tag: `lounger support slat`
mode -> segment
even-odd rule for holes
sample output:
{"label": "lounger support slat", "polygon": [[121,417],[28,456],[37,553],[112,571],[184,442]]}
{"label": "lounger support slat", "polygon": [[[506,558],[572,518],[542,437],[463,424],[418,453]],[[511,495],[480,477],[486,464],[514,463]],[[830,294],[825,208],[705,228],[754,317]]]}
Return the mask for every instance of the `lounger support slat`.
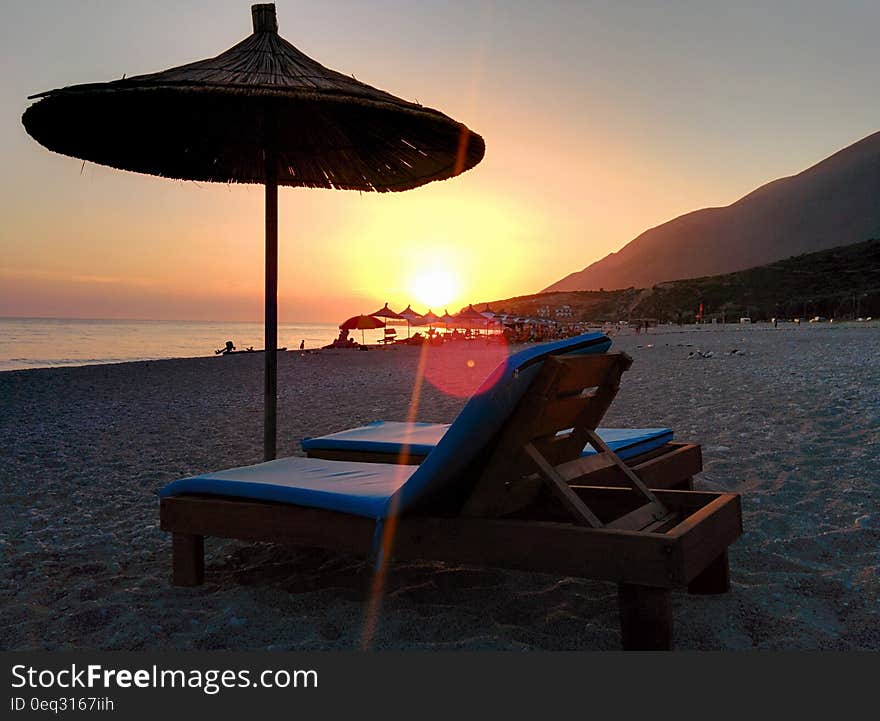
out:
{"label": "lounger support slat", "polygon": [[643,530],[649,531],[660,525],[669,523],[674,516],[659,502],[652,502],[643,505],[629,512],[607,524],[607,528],[616,529]]}
{"label": "lounger support slat", "polygon": [[591,474],[611,468],[616,468],[616,464],[610,458],[603,454],[598,454],[587,456],[581,456],[573,460],[562,463],[556,466],[556,471],[566,482],[579,481]]}
{"label": "lounger support slat", "polygon": [[552,492],[568,511],[576,523],[596,528],[602,527],[602,523],[569,486],[567,483],[543,457],[531,443],[527,443],[524,450],[538,468],[547,481]]}
{"label": "lounger support slat", "polygon": [[620,459],[618,455],[611,450],[605,442],[595,431],[595,429],[587,429],[586,432],[589,442],[595,448],[597,452],[611,459],[611,460],[626,477],[632,486],[649,502],[654,503],[658,503],[656,497],[635,473],[629,468],[625,462]]}

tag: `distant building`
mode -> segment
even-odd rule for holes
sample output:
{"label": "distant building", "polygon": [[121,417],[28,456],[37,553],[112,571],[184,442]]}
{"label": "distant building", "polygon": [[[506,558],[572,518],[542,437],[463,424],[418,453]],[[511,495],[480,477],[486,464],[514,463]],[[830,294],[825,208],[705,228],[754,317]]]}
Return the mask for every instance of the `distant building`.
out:
{"label": "distant building", "polygon": [[537,316],[543,318],[549,318],[551,314],[551,310],[549,305],[545,305],[537,308]]}
{"label": "distant building", "polygon": [[558,319],[563,319],[572,318],[574,314],[572,307],[569,305],[562,305],[555,309],[555,317]]}

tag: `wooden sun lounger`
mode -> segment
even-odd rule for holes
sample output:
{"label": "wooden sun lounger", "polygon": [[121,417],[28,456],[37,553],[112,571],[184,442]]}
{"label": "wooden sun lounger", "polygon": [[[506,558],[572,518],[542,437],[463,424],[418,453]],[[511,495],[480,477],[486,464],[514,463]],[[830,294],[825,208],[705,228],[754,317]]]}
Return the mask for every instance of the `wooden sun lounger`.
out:
{"label": "wooden sun lounger", "polygon": [[[662,472],[668,453],[641,461],[637,472],[611,452],[594,431],[617,392],[622,374],[633,362],[623,353],[550,357],[503,428],[483,467],[474,471],[470,491],[458,508],[407,514],[398,518],[391,548],[382,548],[381,558],[440,560],[453,563],[494,566],[616,582],[624,649],[670,649],[674,633],[670,590],[683,587],[694,593],[722,593],[729,589],[727,548],[742,533],[739,495],[663,489]],[[212,536],[320,547],[373,556],[376,525],[370,518],[287,504],[215,496],[181,495],[161,499],[161,528],[173,534],[173,583],[180,585],[198,585],[204,578],[204,536]],[[671,452],[685,459],[695,452],[685,444]],[[625,485],[619,487],[591,485],[600,477]],[[589,441],[597,455],[582,458],[581,451]]]}

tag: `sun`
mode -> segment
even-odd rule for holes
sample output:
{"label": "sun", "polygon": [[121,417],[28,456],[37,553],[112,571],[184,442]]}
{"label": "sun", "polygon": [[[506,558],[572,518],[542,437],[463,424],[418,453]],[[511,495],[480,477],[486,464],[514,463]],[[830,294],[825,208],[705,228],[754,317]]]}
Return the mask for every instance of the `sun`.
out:
{"label": "sun", "polygon": [[446,270],[433,269],[415,273],[410,282],[410,290],[412,294],[419,302],[438,312],[456,298],[460,289],[459,279],[452,273]]}

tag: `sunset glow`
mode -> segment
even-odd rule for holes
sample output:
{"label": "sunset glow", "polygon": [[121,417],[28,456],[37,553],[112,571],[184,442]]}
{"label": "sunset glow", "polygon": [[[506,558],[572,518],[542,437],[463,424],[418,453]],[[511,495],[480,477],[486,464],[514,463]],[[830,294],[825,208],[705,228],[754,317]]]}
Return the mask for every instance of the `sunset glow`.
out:
{"label": "sunset glow", "polygon": [[445,270],[429,270],[418,274],[413,277],[410,288],[413,298],[421,304],[438,309],[447,305],[460,294],[460,286],[457,278],[452,272]]}
{"label": "sunset glow", "polygon": [[[435,27],[457,27],[462,4],[434,3],[405,14],[384,6],[351,4],[344,14],[333,3],[314,5],[294,23],[292,5],[279,6],[289,40],[318,61],[402,97],[435,107],[466,123],[486,138],[486,159],[462,176],[404,193],[378,194],[282,188],[279,195],[279,316],[282,321],[306,320],[334,322],[389,302],[390,307],[454,312],[464,305],[536,292],[624,245],[646,229],[694,208],[727,204],[769,179],[785,176],[875,130],[879,99],[871,93],[876,9],[827,5],[796,49],[789,46],[790,16],[781,11],[769,19],[761,8],[731,6],[725,22],[717,22],[716,11],[674,12],[663,6],[588,3],[480,5],[463,30],[437,34]],[[11,4],[5,26],[14,29],[0,48],[10,80],[0,92],[0,136],[9,171],[0,181],[0,249],[0,315],[237,320],[260,320],[263,315],[263,190],[258,186],[183,182],[119,171],[48,152],[25,134],[20,119],[29,95],[54,87],[148,72],[206,57],[238,40],[247,29],[247,6],[234,0],[211,2],[210,23],[204,20],[205,3],[183,0],[187,10],[173,20],[150,3],[118,4],[109,9],[88,3],[75,12],[57,2],[56,26],[65,28],[65,62],[50,69],[35,38],[43,32],[46,13],[30,3]],[[829,37],[846,38],[852,64],[847,84],[828,72],[827,53],[816,51]],[[817,87],[835,112],[814,113]],[[665,91],[657,96],[657,79],[645,68],[663,68]],[[790,49],[783,64],[774,61],[780,46]],[[689,46],[699,37],[711,53]],[[358,44],[365,25],[378,27]],[[748,97],[732,111],[731,97]],[[773,82],[766,82],[766,67],[774,67]],[[698,104],[700,114],[681,112]]]}

